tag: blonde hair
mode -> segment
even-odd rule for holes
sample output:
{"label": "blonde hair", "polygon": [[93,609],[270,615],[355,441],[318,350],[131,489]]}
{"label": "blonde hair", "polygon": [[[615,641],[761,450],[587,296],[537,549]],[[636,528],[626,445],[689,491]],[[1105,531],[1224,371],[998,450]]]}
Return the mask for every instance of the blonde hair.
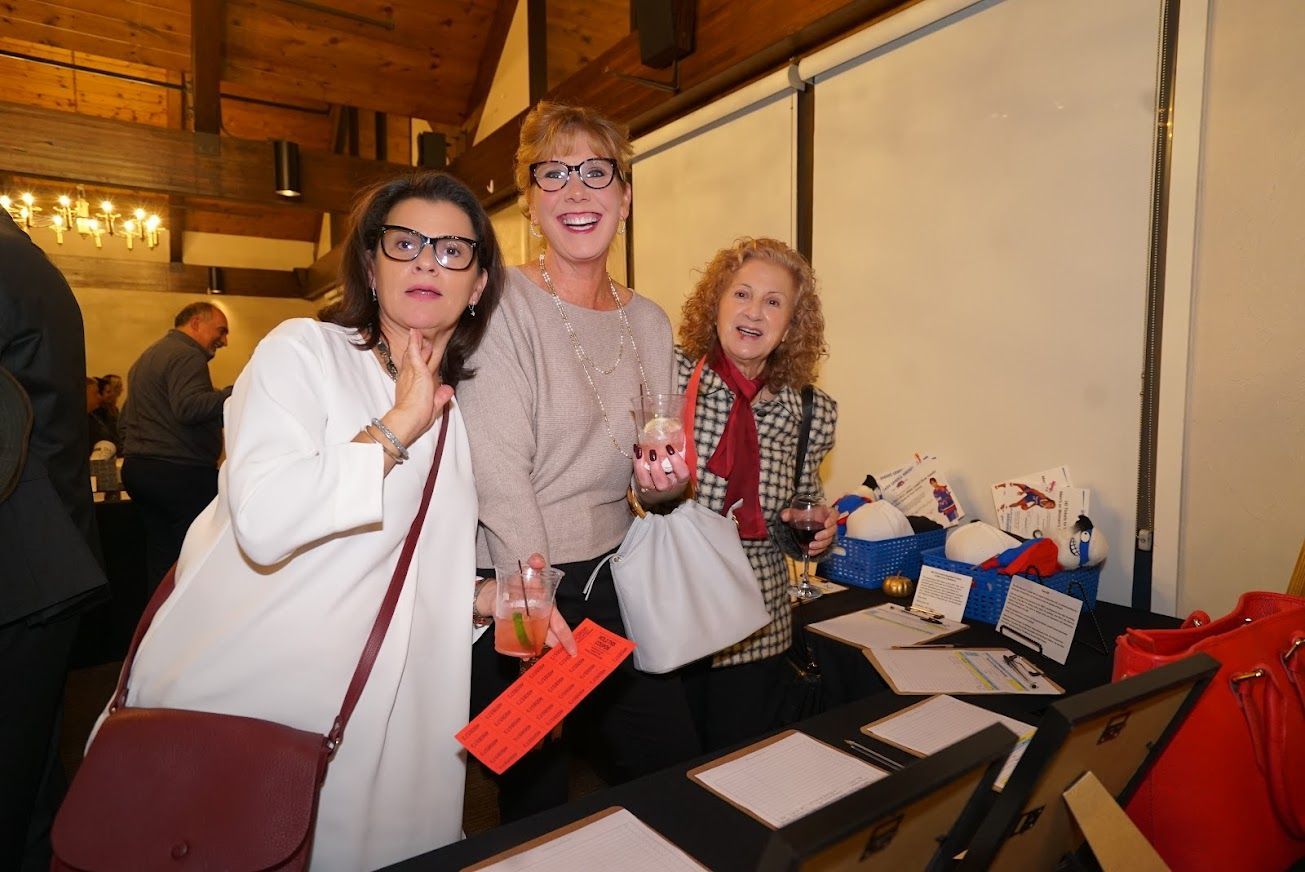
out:
{"label": "blonde hair", "polygon": [[769,354],[762,375],[771,391],[777,391],[786,385],[798,389],[815,381],[819,360],[828,355],[824,337],[824,319],[814,273],[807,259],[782,241],[770,238],[752,238],[744,237],[714,255],[683,307],[679,334],[682,351],[693,360],[711,354],[719,345],[717,317],[721,298],[740,268],[750,259],[761,259],[787,270],[792,277],[797,290],[792,318],[785,339]]}
{"label": "blonde hair", "polygon": [[596,151],[596,156],[616,159],[621,184],[627,184],[633,152],[626,127],[610,120],[593,109],[548,101],[540,101],[527,114],[522,125],[518,149],[515,156],[514,179],[519,192],[518,206],[528,219],[531,187],[530,164],[550,158],[580,138],[587,138]]}

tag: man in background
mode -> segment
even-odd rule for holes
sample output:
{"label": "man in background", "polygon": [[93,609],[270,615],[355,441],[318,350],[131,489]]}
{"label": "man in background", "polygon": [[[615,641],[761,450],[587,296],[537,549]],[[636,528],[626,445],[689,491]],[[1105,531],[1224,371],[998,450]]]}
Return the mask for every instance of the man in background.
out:
{"label": "man in background", "polygon": [[221,309],[208,302],[195,302],[183,308],[174,319],[174,328],[143,352],[128,372],[127,400],[121,417],[124,463],[122,470],[123,484],[140,511],[146,534],[147,583],[152,592],[178,557],[188,526],[217,494],[217,463],[222,447],[223,406],[232,388],[214,389],[207,364],[227,342],[228,322]]}
{"label": "man in background", "polygon": [[4,210],[0,210],[0,869],[49,869],[49,826],[63,794],[64,778],[57,754],[58,728],[68,665],[81,612],[106,590],[92,511],[87,443],[84,328],[79,306],[63,276]]}

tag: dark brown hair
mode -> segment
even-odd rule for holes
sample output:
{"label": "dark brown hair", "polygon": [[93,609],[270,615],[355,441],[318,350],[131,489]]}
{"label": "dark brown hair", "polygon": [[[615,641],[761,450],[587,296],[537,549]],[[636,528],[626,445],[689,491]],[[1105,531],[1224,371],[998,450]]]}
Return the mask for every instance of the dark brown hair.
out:
{"label": "dark brown hair", "polygon": [[402,201],[412,199],[451,203],[461,209],[470,220],[477,245],[477,266],[488,275],[485,288],[477,304],[476,317],[464,310],[451,337],[440,365],[440,378],[452,387],[475,372],[467,368],[466,361],[478,346],[501,296],[506,276],[502,257],[490,220],[475,195],[458,180],[444,172],[416,172],[377,183],[361,192],[350,220],[350,230],[344,246],[340,271],[342,295],[340,300],[322,309],[317,316],[322,320],[359,330],[359,348],[370,351],[380,337],[379,304],[372,296],[367,268],[377,254],[382,226],[391,210]]}

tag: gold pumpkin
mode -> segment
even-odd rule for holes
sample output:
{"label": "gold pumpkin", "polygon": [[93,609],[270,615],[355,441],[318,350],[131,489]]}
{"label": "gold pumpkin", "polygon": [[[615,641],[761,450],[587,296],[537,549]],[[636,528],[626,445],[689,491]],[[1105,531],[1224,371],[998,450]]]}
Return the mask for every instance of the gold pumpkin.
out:
{"label": "gold pumpkin", "polygon": [[914,589],[914,583],[910,578],[899,575],[895,575],[885,578],[882,589],[887,596],[898,598],[910,596]]}

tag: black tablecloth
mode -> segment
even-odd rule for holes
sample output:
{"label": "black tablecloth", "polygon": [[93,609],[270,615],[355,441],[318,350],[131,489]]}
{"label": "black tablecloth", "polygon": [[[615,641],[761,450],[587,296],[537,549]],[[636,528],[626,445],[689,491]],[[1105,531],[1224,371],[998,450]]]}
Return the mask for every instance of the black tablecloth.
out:
{"label": "black tablecloth", "polygon": [[[391,868],[411,871],[459,869],[611,806],[623,806],[710,869],[724,872],[755,869],[771,830],[686,778],[686,771],[720,755],[712,754],[683,765],[587,796],[576,801],[409,860]],[[805,733],[840,747],[844,739],[855,738],[906,764],[912,759],[904,752],[865,737],[859,727],[919,700],[889,692],[860,650],[799,629],[799,639],[809,639],[825,680],[825,701],[838,707],[795,725]],[[1070,695],[1110,681],[1111,650],[1103,655],[1077,640],[1065,666],[1033,654],[1029,657]],[[887,600],[881,592],[854,589],[799,606],[796,614],[799,627]],[[1108,646],[1127,627],[1171,627],[1179,624],[1175,619],[1100,602],[1095,612]],[[1061,697],[994,695],[961,698],[996,711],[1035,723],[1045,706]],[[962,645],[1013,645],[997,635],[990,625],[977,625],[947,640]],[[1096,641],[1090,618],[1086,614],[1080,624],[1078,639]]]}

